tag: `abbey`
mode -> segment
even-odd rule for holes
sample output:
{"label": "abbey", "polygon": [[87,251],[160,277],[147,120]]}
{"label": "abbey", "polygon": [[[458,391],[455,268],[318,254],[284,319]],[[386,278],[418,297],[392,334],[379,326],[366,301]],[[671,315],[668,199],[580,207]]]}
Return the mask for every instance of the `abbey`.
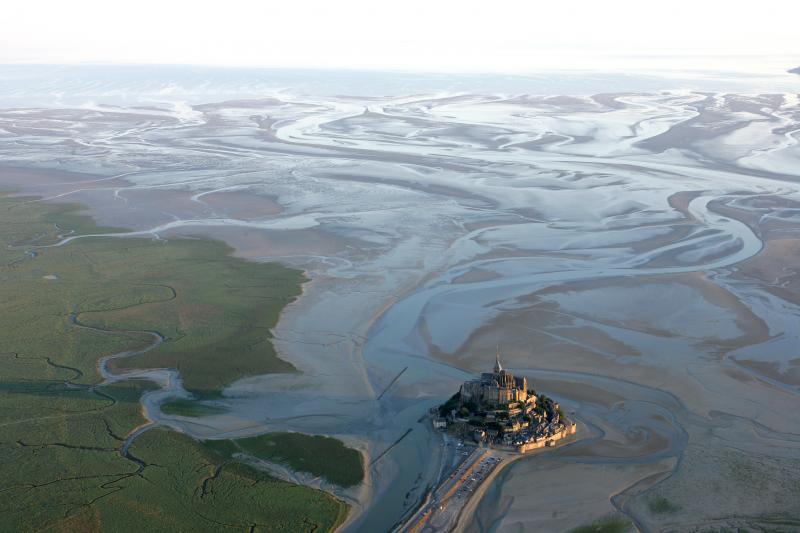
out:
{"label": "abbey", "polygon": [[521,452],[552,445],[557,441],[576,432],[576,423],[566,419],[558,403],[543,394],[538,394],[530,387],[526,377],[517,377],[502,367],[498,349],[493,372],[481,373],[480,378],[464,382],[457,393],[439,407],[432,409],[432,414],[438,414],[432,421],[434,427],[459,435],[463,438],[472,438],[480,445],[497,446]]}
{"label": "abbey", "polygon": [[479,406],[483,405],[490,406],[500,406],[515,402],[530,403],[535,403],[535,396],[529,399],[532,394],[528,389],[528,382],[526,377],[516,377],[501,366],[498,352],[493,372],[487,373],[482,373],[480,378],[465,382],[462,386],[460,392],[460,399],[462,404],[472,402]]}

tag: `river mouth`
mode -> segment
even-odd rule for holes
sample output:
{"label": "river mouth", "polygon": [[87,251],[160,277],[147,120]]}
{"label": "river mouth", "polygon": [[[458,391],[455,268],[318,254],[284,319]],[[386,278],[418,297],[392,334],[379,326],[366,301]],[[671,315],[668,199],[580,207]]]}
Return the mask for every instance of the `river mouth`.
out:
{"label": "river mouth", "polygon": [[[24,126],[25,148],[0,139],[9,166],[0,170],[1,182],[55,202],[82,201],[102,226],[130,229],[107,234],[183,238],[201,235],[226,240],[241,257],[302,267],[311,279],[298,300],[286,308],[274,333],[278,353],[301,373],[259,376],[237,381],[225,391],[226,414],[195,420],[149,412],[154,419],[200,437],[237,437],[280,429],[337,436],[370,456],[371,486],[360,494],[351,529],[386,530],[417,504],[438,471],[437,438],[420,418],[473,374],[488,369],[498,343],[508,367],[557,399],[591,429],[593,438],[510,466],[476,512],[475,530],[506,522],[544,529],[576,527],[612,511],[649,526],[687,527],[708,517],[702,506],[678,495],[695,481],[682,465],[708,473],[723,464],[749,469],[746,457],[727,457],[726,445],[761,453],[766,465],[797,471],[798,395],[797,315],[800,292],[796,269],[800,190],[797,184],[797,97],[793,94],[761,96],[676,91],[558,98],[474,94],[351,98],[286,93],[266,100],[196,106],[191,113],[94,110],[92,115],[68,110],[0,111],[0,124]],[[561,482],[544,512],[532,511],[533,502],[512,495],[526,474]],[[49,148],[60,155],[57,168],[44,159],[38,129],[47,119],[66,123]],[[676,513],[654,511],[649,504],[658,497],[690,512],[682,523]],[[748,493],[733,475],[715,481],[736,494]],[[571,493],[584,477],[607,489]],[[722,115],[726,126],[709,130],[692,126]],[[748,516],[773,493],[766,490],[743,513]],[[84,148],[68,143],[78,127]],[[712,450],[705,464],[698,452],[705,446]],[[592,503],[572,514],[580,497]],[[734,511],[715,500],[721,515]],[[765,512],[781,514],[780,503]]]}

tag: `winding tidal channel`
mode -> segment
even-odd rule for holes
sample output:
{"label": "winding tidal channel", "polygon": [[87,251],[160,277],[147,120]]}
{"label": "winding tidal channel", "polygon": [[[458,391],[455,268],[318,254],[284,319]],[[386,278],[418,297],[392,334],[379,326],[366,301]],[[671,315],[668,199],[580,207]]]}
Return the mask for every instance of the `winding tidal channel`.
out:
{"label": "winding tidal channel", "polygon": [[[355,508],[344,528],[354,531],[387,531],[415,509],[439,475],[443,444],[424,419],[427,410],[453,394],[463,380],[490,367],[498,344],[506,366],[561,403],[584,427],[577,442],[515,462],[499,474],[464,528],[469,531],[562,531],[611,515],[624,517],[643,531],[791,523],[800,516],[790,479],[800,477],[800,307],[800,146],[800,108],[796,91],[766,94],[674,90],[568,95],[489,94],[456,92],[386,96],[317,96],[282,88],[256,98],[141,106],[88,104],[61,108],[0,109],[0,178],[51,202],[82,201],[101,225],[131,228],[108,238],[145,237],[168,239],[199,235],[225,240],[238,255],[255,261],[279,261],[305,270],[310,280],[273,331],[279,355],[301,371],[241,379],[224,392],[225,414],[191,418],[163,414],[158,406],[168,397],[188,397],[176,371],[167,369],[110,373],[107,361],[135,354],[127,351],[104,358],[98,368],[105,382],[147,378],[162,387],[142,398],[148,418],[200,438],[240,437],[280,429],[337,436],[369,457],[367,483],[346,495]],[[747,479],[756,471],[775,482],[756,491]],[[151,351],[164,340],[156,331],[152,335]],[[87,236],[69,235],[58,246]],[[147,425],[127,437],[126,447]]]}

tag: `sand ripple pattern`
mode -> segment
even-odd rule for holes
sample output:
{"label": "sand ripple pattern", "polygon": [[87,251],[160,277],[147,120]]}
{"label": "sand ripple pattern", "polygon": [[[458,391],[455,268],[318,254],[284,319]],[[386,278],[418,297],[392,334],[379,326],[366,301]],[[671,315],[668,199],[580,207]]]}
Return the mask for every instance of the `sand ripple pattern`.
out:
{"label": "sand ripple pattern", "polygon": [[[584,96],[544,96],[447,93],[378,97],[312,96],[283,89],[261,98],[200,104],[87,105],[62,109],[24,108],[0,110],[0,154],[5,164],[27,169],[21,188],[51,200],[86,202],[103,224],[133,228],[114,237],[147,236],[163,239],[200,234],[227,240],[240,255],[257,260],[278,260],[307,269],[313,279],[274,331],[278,348],[303,374],[242,379],[227,391],[230,414],[206,417],[200,423],[159,414],[156,401],[147,406],[150,416],[199,436],[238,436],[277,428],[337,435],[376,458],[350,527],[385,531],[419,500],[439,471],[438,441],[418,418],[452,392],[465,377],[486,367],[498,342],[512,371],[528,373],[536,386],[556,397],[584,423],[584,439],[556,452],[516,463],[499,477],[467,529],[564,530],[618,511],[647,531],[791,524],[791,475],[800,474],[800,327],[800,280],[795,266],[800,258],[800,108],[797,94],[745,94],[675,91]],[[552,490],[525,493],[524,483],[533,476]],[[721,500],[701,488],[705,480],[728,496]],[[758,476],[775,480],[769,487],[753,484]],[[87,236],[70,234],[59,245]]]}

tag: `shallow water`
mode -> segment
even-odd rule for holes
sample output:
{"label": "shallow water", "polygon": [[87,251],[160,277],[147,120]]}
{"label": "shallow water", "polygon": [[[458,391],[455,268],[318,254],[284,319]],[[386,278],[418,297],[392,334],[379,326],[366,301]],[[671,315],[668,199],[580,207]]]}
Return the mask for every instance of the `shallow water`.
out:
{"label": "shallow water", "polygon": [[[562,402],[592,431],[592,437],[555,453],[513,464],[478,511],[479,523],[503,528],[571,528],[615,508],[650,527],[675,518],[653,515],[641,501],[683,479],[682,458],[695,446],[733,444],[799,460],[791,435],[800,434],[796,405],[798,392],[797,313],[800,291],[792,261],[800,255],[792,245],[767,263],[783,265],[775,275],[758,264],[772,239],[796,239],[800,209],[800,110],[796,93],[770,95],[693,92],[660,78],[660,91],[645,92],[655,80],[641,77],[625,94],[522,96],[494,91],[400,91],[391,96],[332,96],[299,89],[248,87],[265,98],[189,106],[147,95],[148,108],[110,98],[72,107],[0,110],[0,180],[53,201],[84,201],[101,224],[126,226],[132,232],[114,235],[168,238],[202,233],[227,240],[245,258],[281,261],[307,270],[312,280],[275,328],[276,347],[302,374],[251,377],[231,385],[224,401],[230,412],[196,421],[162,415],[152,401],[147,411],[155,420],[201,436],[240,436],[279,428],[335,435],[364,450],[372,462],[369,486],[357,494],[359,512],[351,529],[385,530],[417,503],[438,471],[436,440],[421,418],[426,410],[454,392],[461,381],[490,365],[494,346],[500,343],[507,365]],[[607,492],[584,494],[591,512],[546,518],[525,498],[507,499],[502,483],[541,468],[568,477],[591,463],[593,476],[611,476],[620,463],[629,468]],[[778,435],[766,449],[753,427]],[[679,527],[706,519],[694,510]],[[551,506],[575,506],[566,494]],[[76,82],[75,97],[93,86]]]}

